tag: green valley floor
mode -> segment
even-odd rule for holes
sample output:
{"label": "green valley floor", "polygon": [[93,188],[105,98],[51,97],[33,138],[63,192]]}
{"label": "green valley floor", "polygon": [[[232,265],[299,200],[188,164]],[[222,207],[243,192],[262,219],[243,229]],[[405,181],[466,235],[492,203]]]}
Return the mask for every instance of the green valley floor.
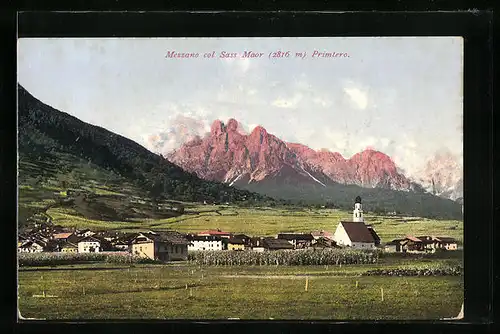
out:
{"label": "green valley floor", "polygon": [[463,280],[461,276],[418,277],[360,276],[364,271],[382,267],[387,268],[387,264],[374,265],[318,266],[236,266],[232,267],[200,266],[189,263],[182,263],[163,265],[122,265],[99,263],[46,267],[25,267],[19,269],[19,313],[26,318],[53,319],[224,319],[232,318],[247,319],[332,319],[336,320],[409,319],[438,319],[457,316],[463,301]]}

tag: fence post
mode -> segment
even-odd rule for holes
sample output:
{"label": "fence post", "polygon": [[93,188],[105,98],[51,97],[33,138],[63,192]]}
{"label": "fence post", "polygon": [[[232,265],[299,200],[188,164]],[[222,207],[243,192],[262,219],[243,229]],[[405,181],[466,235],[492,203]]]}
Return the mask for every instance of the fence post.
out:
{"label": "fence post", "polygon": [[306,275],[305,288],[306,293],[308,290],[308,278]]}
{"label": "fence post", "polygon": [[381,300],[384,301],[384,291],[382,286],[381,289]]}

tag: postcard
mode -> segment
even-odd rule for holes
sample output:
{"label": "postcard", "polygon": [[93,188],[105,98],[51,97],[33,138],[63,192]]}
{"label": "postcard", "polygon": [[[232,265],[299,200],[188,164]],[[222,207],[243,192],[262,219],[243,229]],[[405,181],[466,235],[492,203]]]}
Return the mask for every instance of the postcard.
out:
{"label": "postcard", "polygon": [[463,153],[462,149],[463,85],[463,39],[451,37],[205,38],[19,38],[18,51],[18,319],[73,320],[108,319],[301,320],[422,320],[457,319],[463,317]]}

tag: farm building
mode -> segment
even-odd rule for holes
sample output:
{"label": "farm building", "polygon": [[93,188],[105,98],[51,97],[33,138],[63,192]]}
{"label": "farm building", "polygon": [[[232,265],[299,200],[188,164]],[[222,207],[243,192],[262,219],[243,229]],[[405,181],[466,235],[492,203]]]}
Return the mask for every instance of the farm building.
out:
{"label": "farm building", "polygon": [[128,233],[114,239],[111,241],[111,245],[117,250],[130,251],[131,245],[132,240],[137,237],[140,233]]}
{"label": "farm building", "polygon": [[265,250],[264,247],[264,238],[260,237],[253,237],[255,238],[250,238],[250,248],[254,251],[258,252],[262,252]]}
{"label": "farm building", "polygon": [[364,222],[363,212],[362,208],[361,199],[358,195],[355,200],[353,215],[353,221],[341,221],[338,225],[334,234],[334,241],[340,246],[346,246],[358,249],[372,249],[376,248],[376,244],[380,244],[380,239],[373,228],[368,226]]}
{"label": "farm building", "polygon": [[312,246],[313,249],[336,248],[340,248],[336,243],[335,241],[328,238],[323,237],[319,237]]}
{"label": "farm building", "polygon": [[69,242],[65,242],[61,247],[61,252],[66,253],[77,253],[78,251],[78,247],[76,244]]}
{"label": "farm building", "polygon": [[263,248],[266,250],[271,250],[269,251],[276,250],[293,250],[294,248],[293,244],[292,244],[288,241],[284,239],[267,238],[263,238]]}
{"label": "farm building", "polygon": [[91,236],[87,237],[84,237],[77,242],[78,248],[78,253],[84,253],[99,252],[101,251],[100,247],[101,247],[100,241],[97,239]]}
{"label": "farm building", "polygon": [[438,244],[439,248],[449,250],[457,250],[458,245],[455,239],[450,237],[434,237],[432,238],[438,242]]}
{"label": "farm building", "polygon": [[369,231],[373,237],[373,238],[375,242],[375,246],[379,246],[381,241],[380,237],[378,235],[374,229],[371,225],[367,225],[367,227]]}
{"label": "farm building", "polygon": [[60,233],[57,233],[53,234],[53,239],[56,240],[64,242],[70,241],[73,242],[77,241],[78,237],[77,235],[71,232],[64,232]]}
{"label": "farm building", "polygon": [[281,233],[277,235],[277,239],[287,240],[286,241],[293,245],[294,249],[300,249],[310,247],[314,238],[310,233],[306,234],[288,233]]}
{"label": "farm building", "polygon": [[80,231],[76,234],[81,237],[86,237],[95,235],[97,233],[90,231],[92,230],[86,229],[81,231]]}
{"label": "farm building", "polygon": [[188,239],[190,243],[187,250],[193,251],[216,250],[223,250],[222,237],[214,235],[188,235]]}
{"label": "farm building", "polygon": [[333,240],[333,233],[326,231],[323,230],[319,231],[315,231],[311,232],[311,234],[315,240],[317,240],[321,238],[325,238],[328,239]]}
{"label": "farm building", "polygon": [[228,239],[224,238],[222,239],[223,245],[223,249],[228,250],[244,250],[245,248],[245,242],[241,239],[233,237]]}
{"label": "farm building", "polygon": [[244,234],[236,234],[231,237],[242,240],[244,244],[245,248],[251,248],[251,238],[248,236]]}
{"label": "farm building", "polygon": [[402,250],[402,246],[401,244],[404,239],[395,239],[385,244],[384,249],[385,251],[390,252],[401,252]]}
{"label": "farm building", "polygon": [[183,260],[187,260],[188,246],[189,242],[182,234],[173,231],[165,232],[150,232],[146,233],[139,233],[131,242],[131,250],[132,254],[157,260],[164,261]]}

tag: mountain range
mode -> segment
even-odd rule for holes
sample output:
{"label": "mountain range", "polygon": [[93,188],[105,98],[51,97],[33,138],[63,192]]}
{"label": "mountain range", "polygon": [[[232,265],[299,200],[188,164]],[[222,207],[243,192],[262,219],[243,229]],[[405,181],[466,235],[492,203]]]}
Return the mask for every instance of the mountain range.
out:
{"label": "mountain range", "polygon": [[433,196],[445,193],[431,193],[417,181],[404,175],[389,156],[376,150],[368,149],[356,154],[347,160],[339,153],[324,150],[316,151],[302,144],[284,142],[261,126],[255,127],[251,133],[247,134],[241,131],[241,127],[237,120],[231,118],[225,125],[220,119],[213,122],[210,133],[202,138],[198,136],[185,143],[179,148],[166,155],[167,159],[187,171],[194,173],[204,179],[217,181],[269,195],[293,200],[312,201],[332,201],[342,206],[347,205],[344,200],[356,192],[365,196],[374,206],[386,209],[401,207],[401,201],[409,201],[404,210],[426,214],[422,202],[444,203],[448,206],[455,206],[450,200]]}
{"label": "mountain range", "polygon": [[[57,161],[64,155],[69,160],[86,162],[103,173],[113,173],[153,196],[185,201],[215,201],[265,204],[288,203],[323,205],[351,209],[353,199],[359,195],[370,211],[394,211],[410,215],[429,217],[461,219],[461,207],[458,203],[427,192],[415,182],[404,176],[386,154],[372,150],[367,150],[347,159],[336,153],[312,150],[301,144],[286,143],[259,125],[249,134],[242,133],[236,120],[232,119],[226,124],[220,121],[213,122],[210,134],[189,141],[164,158],[129,139],[97,126],[86,123],[68,114],[55,109],[39,101],[19,85],[18,89],[19,153],[20,158],[27,159],[36,167],[46,161]],[[67,165],[65,171],[73,168]]]}

